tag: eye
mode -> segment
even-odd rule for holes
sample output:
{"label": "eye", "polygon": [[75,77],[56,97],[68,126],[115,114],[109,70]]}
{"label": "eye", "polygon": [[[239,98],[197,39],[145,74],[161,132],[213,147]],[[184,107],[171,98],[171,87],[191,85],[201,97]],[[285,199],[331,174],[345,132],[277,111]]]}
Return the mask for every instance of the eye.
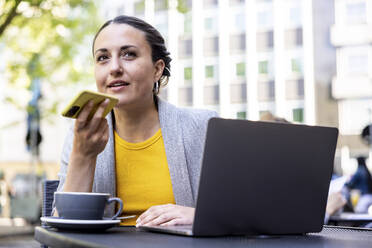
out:
{"label": "eye", "polygon": [[101,62],[109,58],[108,57],[107,55],[99,55],[96,59],[97,62]]}
{"label": "eye", "polygon": [[132,51],[123,51],[121,56],[123,56],[125,58],[130,58],[128,59],[134,58],[136,57],[136,53]]}

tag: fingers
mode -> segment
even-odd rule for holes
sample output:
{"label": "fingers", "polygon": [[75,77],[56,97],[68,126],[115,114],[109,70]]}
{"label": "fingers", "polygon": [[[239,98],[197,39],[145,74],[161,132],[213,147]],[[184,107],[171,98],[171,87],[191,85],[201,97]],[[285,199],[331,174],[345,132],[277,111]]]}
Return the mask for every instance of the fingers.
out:
{"label": "fingers", "polygon": [[[158,218],[166,213],[168,209],[168,203],[167,205],[163,205],[153,206],[151,207],[141,215],[139,217],[136,222],[137,224],[137,226],[147,224]],[[159,223],[160,219],[158,219],[157,223],[158,221]],[[163,219],[165,220],[163,222],[168,220]],[[164,218],[163,216],[162,218]]]}
{"label": "fingers", "polygon": [[161,224],[169,222],[173,220],[178,216],[175,216],[177,215],[164,213],[156,217],[150,221],[144,222],[146,223],[142,225],[150,226],[154,226],[161,225]]}
{"label": "fingers", "polygon": [[106,108],[109,102],[109,100],[107,99],[102,102],[101,102],[96,111],[92,119],[89,124],[90,128],[92,131],[96,131],[100,126],[104,117],[103,115]]}
{"label": "fingers", "polygon": [[109,138],[109,133],[107,120],[103,116],[104,111],[106,108],[109,100],[105,100],[99,105],[92,118],[90,119],[91,112],[94,111],[94,104],[91,100],[84,106],[77,119],[75,123],[73,149],[75,152],[84,156],[97,156],[105,147]]}
{"label": "fingers", "polygon": [[79,130],[85,127],[87,123],[89,115],[92,110],[94,106],[94,103],[91,99],[87,104],[83,106],[83,108],[79,114],[76,120],[75,125],[76,129]]}
{"label": "fingers", "polygon": [[75,123],[75,127],[79,130],[89,125],[89,129],[93,131],[97,130],[101,122],[104,118],[103,114],[110,100],[106,99],[104,101],[100,103],[98,107],[91,120],[89,120],[90,115],[92,111],[94,108],[94,103],[91,99],[86,105],[84,105],[82,110],[79,114],[77,118]]}
{"label": "fingers", "polygon": [[186,221],[180,218],[175,218],[177,219],[173,219],[167,222],[165,222],[159,225],[162,226],[168,226],[181,225],[185,225],[189,223],[186,223]]}
{"label": "fingers", "polygon": [[182,206],[171,204],[162,205],[156,206],[151,207],[138,218],[136,226],[154,226],[159,225],[163,226],[174,225],[181,225],[192,224],[194,216],[195,209],[193,208]]}

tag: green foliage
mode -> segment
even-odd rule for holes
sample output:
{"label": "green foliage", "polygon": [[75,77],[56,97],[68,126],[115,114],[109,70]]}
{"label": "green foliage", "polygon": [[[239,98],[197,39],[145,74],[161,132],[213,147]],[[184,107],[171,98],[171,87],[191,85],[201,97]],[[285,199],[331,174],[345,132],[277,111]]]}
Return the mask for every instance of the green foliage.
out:
{"label": "green foliage", "polygon": [[[102,22],[98,18],[96,7],[93,1],[87,0],[17,0],[0,2],[0,26],[4,31],[0,35],[1,53],[5,55],[5,75],[7,86],[21,92],[16,95],[5,95],[5,100],[10,103],[14,103],[19,108],[26,110],[27,100],[23,99],[26,94],[21,94],[22,91],[28,91],[31,81],[36,78],[41,80],[43,87],[48,84],[48,93],[52,95],[54,91],[71,84],[91,82],[92,76],[92,64],[85,61],[91,61],[91,40],[96,30]],[[43,110],[47,114],[56,112],[59,100],[55,98],[48,108]],[[18,4],[16,12],[7,25],[6,21],[11,17],[11,10]],[[53,95],[43,97],[47,99],[53,99]]]}
{"label": "green foliage", "polygon": [[177,0],[178,4],[177,5],[177,9],[179,12],[184,14],[188,12],[189,10],[188,6],[187,5],[186,0]]}

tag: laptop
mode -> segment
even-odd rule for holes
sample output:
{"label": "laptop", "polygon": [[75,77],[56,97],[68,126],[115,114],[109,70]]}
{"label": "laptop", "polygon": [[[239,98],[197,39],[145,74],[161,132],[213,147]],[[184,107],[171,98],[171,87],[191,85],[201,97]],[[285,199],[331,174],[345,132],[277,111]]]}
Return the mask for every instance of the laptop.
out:
{"label": "laptop", "polygon": [[334,164],[334,157],[338,134],[337,128],[280,123],[212,118],[208,124],[194,219],[193,225],[181,225],[169,227],[150,226],[140,226],[141,230],[161,232],[192,236],[249,235],[267,235],[302,234],[322,231],[329,186]]}

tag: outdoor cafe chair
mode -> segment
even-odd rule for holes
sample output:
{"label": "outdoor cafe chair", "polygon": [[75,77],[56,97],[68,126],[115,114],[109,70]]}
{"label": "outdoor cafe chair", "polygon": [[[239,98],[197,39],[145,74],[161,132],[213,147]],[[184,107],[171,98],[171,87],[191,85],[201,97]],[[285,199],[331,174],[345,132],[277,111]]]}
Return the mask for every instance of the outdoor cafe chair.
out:
{"label": "outdoor cafe chair", "polygon": [[[44,180],[42,184],[42,192],[43,190],[42,197],[42,217],[51,216],[52,212],[52,206],[54,198],[54,192],[56,191],[59,184],[59,180]],[[44,223],[41,224],[42,228],[48,226]],[[43,245],[41,245],[41,248],[47,248],[47,246]]]}

